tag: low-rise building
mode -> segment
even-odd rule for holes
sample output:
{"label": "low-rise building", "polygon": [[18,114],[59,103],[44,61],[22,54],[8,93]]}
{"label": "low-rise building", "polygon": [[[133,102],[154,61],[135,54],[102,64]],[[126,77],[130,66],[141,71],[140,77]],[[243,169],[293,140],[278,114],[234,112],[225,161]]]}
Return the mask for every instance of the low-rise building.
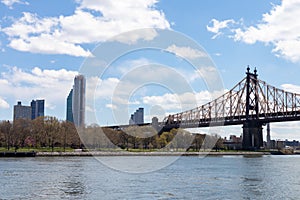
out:
{"label": "low-rise building", "polygon": [[235,135],[230,135],[230,137],[228,141],[227,138],[225,138],[223,144],[225,148],[225,149],[232,150],[238,150],[242,149],[242,137],[238,137]]}

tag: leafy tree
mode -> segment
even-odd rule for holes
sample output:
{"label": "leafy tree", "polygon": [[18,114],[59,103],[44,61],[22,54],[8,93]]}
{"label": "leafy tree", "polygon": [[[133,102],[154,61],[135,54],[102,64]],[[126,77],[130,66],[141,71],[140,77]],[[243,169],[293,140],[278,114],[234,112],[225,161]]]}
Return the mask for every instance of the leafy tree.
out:
{"label": "leafy tree", "polygon": [[24,147],[25,145],[25,141],[26,137],[30,134],[30,120],[20,119],[18,119],[14,121],[12,128],[11,135],[10,133],[12,145],[15,149],[15,151],[17,151],[19,147]]}
{"label": "leafy tree", "polygon": [[177,129],[173,131],[173,134],[177,133],[175,134],[177,135],[173,137],[172,143],[177,150],[180,148],[181,149],[183,149],[188,150],[191,145],[193,141],[194,137],[191,133],[182,129]]}
{"label": "leafy tree", "polygon": [[45,128],[47,135],[48,142],[48,146],[51,147],[53,153],[56,142],[57,143],[59,143],[59,135],[60,125],[58,119],[54,117],[50,117],[49,116],[45,117]]}
{"label": "leafy tree", "polygon": [[200,150],[202,146],[204,141],[205,135],[201,134],[195,134],[194,137],[195,135],[192,147],[195,149],[193,150],[199,151],[200,151]]}
{"label": "leafy tree", "polygon": [[37,148],[41,147],[45,147],[46,141],[46,133],[44,121],[44,117],[39,117],[31,121],[31,133],[33,138],[35,142],[35,145],[33,145]]}
{"label": "leafy tree", "polygon": [[11,144],[11,135],[10,135],[12,131],[12,123],[11,125],[10,121],[3,121],[1,122],[0,123],[0,130],[2,143],[3,143],[5,147],[6,145],[7,150],[10,150]]}

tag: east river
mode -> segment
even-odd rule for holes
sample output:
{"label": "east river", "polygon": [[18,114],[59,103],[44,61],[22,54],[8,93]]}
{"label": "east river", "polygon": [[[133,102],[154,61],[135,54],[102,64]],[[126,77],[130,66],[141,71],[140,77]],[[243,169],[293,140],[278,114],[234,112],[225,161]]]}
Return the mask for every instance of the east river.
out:
{"label": "east river", "polygon": [[[131,157],[123,156],[105,157],[103,162],[95,157],[46,157],[24,158],[0,158],[0,199],[92,199],[184,199],[271,199],[300,199],[300,156],[279,156],[266,155],[262,156],[210,156],[203,158],[192,156],[181,157],[167,166],[163,166],[150,172],[143,172],[143,164],[153,162],[159,164],[168,159],[169,156],[152,158],[151,156],[143,156]],[[124,170],[131,163],[137,163],[136,168],[129,173]],[[121,169],[109,166],[109,162],[126,167]]]}

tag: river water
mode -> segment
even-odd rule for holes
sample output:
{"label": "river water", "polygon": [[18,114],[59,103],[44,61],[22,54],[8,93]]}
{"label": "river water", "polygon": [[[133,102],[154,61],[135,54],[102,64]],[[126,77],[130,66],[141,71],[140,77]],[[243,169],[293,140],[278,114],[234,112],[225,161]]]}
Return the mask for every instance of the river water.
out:
{"label": "river water", "polygon": [[[0,199],[105,199],[215,199],[300,199],[300,156],[264,156],[256,157],[234,156],[218,156],[201,158],[194,156],[180,158],[170,165],[149,173],[128,173],[109,168],[93,157],[47,157],[25,158],[0,158]],[[106,157],[106,159],[114,159],[125,165],[132,161],[132,157],[119,156],[121,157]],[[137,156],[135,162],[142,163],[149,160],[149,156]]]}

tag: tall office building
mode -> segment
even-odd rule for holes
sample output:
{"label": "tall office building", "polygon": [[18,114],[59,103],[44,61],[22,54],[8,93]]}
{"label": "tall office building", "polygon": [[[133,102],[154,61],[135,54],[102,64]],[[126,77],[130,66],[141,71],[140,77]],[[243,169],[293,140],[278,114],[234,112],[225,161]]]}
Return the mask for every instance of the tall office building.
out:
{"label": "tall office building", "polygon": [[31,106],[23,106],[21,102],[22,101],[18,101],[17,105],[14,105],[14,118],[13,118],[14,120],[21,119],[26,119],[30,120],[31,118],[32,111]]}
{"label": "tall office building", "polygon": [[79,75],[74,78],[74,83],[73,88],[70,92],[67,99],[67,120],[72,122],[78,127],[84,127],[85,123],[85,93],[86,81],[83,75]]}
{"label": "tall office building", "polygon": [[137,124],[143,124],[144,122],[144,108],[140,108],[137,110],[132,114],[131,115],[129,122],[130,125]]}
{"label": "tall office building", "polygon": [[32,100],[31,105],[31,119],[33,120],[39,117],[44,116],[44,110],[45,100]]}
{"label": "tall office building", "polygon": [[74,122],[73,118],[72,103],[73,89],[71,89],[67,98],[67,105],[66,116],[66,120],[73,123]]}

